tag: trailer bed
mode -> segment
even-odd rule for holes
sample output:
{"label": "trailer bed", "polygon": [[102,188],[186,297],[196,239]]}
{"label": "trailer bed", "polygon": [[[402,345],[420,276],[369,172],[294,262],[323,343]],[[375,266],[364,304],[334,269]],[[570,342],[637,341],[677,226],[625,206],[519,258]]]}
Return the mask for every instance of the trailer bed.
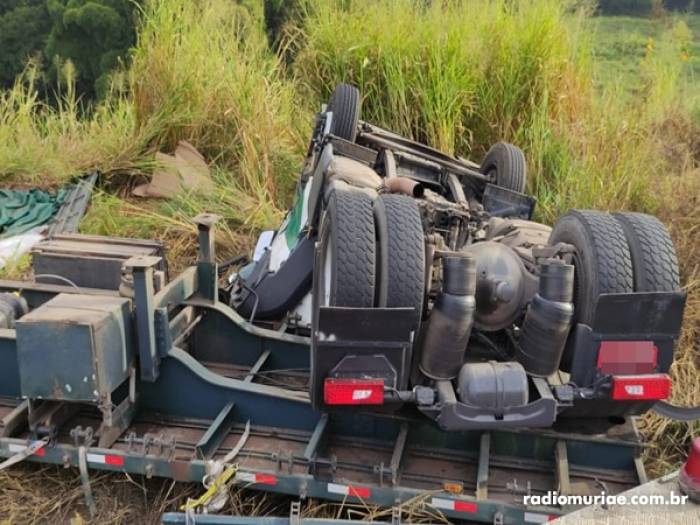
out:
{"label": "trailer bed", "polygon": [[[359,408],[321,412],[313,408],[309,396],[310,340],[282,328],[272,329],[252,324],[218,299],[211,216],[199,216],[200,251],[199,262],[155,292],[152,273],[161,260],[155,257],[130,258],[134,286],[133,313],[121,321],[133,324],[127,355],[138,355],[122,383],[109,396],[88,402],[70,396],[88,379],[75,364],[91,365],[92,354],[77,364],[72,352],[50,370],[49,397],[27,395],[19,375],[17,332],[13,329],[0,329],[0,457],[78,467],[85,483],[91,469],[121,472],[199,483],[236,447],[249,424],[250,434],[234,460],[236,485],[292,496],[393,508],[412,502],[452,520],[494,523],[538,523],[574,509],[525,506],[522,496],[553,491],[580,494],[618,493],[647,481],[640,456],[643,447],[631,418],[612,426],[605,419],[559,419],[552,428],[446,431],[408,405],[377,412]],[[32,311],[56,297],[79,296],[68,303],[89,307],[95,298],[117,298],[115,291],[16,281],[0,281],[0,291],[22,294]],[[69,330],[80,317],[80,309],[58,329],[45,327],[44,353],[52,353],[52,337],[62,338],[60,349],[96,350]],[[45,372],[43,355],[24,364],[28,377]],[[100,350],[115,342],[114,338],[94,339]]]}
{"label": "trailer bed", "polygon": [[[549,431],[482,432],[463,434],[463,446],[459,441],[430,446],[424,428],[416,428],[408,421],[398,422],[398,435],[393,439],[358,438],[334,429],[333,416],[324,416],[312,433],[290,428],[252,425],[248,438],[235,460],[238,465],[236,483],[257,489],[292,495],[389,507],[410,500],[442,513],[448,518],[492,522],[497,515],[510,518],[504,522],[544,521],[572,509],[552,508],[529,509],[522,504],[524,494],[541,494],[567,486],[577,494],[619,493],[638,485],[643,474],[637,460],[640,447],[632,421],[616,427],[614,433],[588,435]],[[235,447],[244,431],[244,424],[233,424],[213,452],[201,450],[213,425],[211,420],[171,417],[152,413],[138,415],[118,440],[108,449],[101,449],[86,443],[85,454],[90,468],[173,478],[180,481],[200,482],[208,470],[208,461],[220,460]],[[82,438],[66,430],[59,433],[53,442],[27,459],[33,461],[78,466]],[[62,429],[99,427],[100,414],[87,408],[67,420]],[[12,456],[31,443],[28,431],[11,438],[0,438],[0,456]],[[0,419],[4,420],[18,405],[17,400],[1,399]]]}

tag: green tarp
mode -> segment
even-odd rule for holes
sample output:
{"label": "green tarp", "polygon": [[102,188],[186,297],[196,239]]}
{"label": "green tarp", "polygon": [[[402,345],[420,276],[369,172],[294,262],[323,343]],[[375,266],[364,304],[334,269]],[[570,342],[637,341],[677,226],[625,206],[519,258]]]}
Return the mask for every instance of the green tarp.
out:
{"label": "green tarp", "polygon": [[58,210],[66,197],[66,190],[60,190],[54,194],[36,189],[29,190],[0,190],[0,239],[23,233],[48,222]]}

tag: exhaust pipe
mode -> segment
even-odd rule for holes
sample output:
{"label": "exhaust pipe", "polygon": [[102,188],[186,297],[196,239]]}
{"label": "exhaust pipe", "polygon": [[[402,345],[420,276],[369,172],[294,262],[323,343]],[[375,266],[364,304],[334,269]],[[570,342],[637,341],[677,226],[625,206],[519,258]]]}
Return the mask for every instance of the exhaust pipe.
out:
{"label": "exhaust pipe", "polygon": [[539,290],[532,299],[527,311],[522,325],[519,344],[516,350],[516,358],[530,375],[541,377],[547,377],[558,370],[570,328],[574,310],[572,302],[574,277],[574,267],[553,258],[540,263],[540,273]]}
{"label": "exhaust pipe", "polygon": [[425,188],[422,184],[407,177],[390,177],[385,179],[384,184],[389,193],[397,193],[407,195],[416,198],[421,198],[424,196]]}
{"label": "exhaust pipe", "polygon": [[431,379],[448,380],[457,376],[464,360],[464,355],[472,328],[475,309],[476,265],[475,259],[469,255],[460,253],[443,257],[442,262],[443,279],[442,290],[438,296],[430,316],[423,343],[420,366],[421,372]]}

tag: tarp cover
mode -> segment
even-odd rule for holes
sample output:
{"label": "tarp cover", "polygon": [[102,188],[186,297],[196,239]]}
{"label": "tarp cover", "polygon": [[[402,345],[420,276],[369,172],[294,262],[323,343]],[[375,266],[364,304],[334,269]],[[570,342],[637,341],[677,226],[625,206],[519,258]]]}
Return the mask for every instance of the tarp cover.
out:
{"label": "tarp cover", "polygon": [[26,232],[49,222],[58,210],[66,197],[66,190],[60,190],[56,193],[51,193],[37,189],[28,190],[0,190],[0,239],[9,237]]}

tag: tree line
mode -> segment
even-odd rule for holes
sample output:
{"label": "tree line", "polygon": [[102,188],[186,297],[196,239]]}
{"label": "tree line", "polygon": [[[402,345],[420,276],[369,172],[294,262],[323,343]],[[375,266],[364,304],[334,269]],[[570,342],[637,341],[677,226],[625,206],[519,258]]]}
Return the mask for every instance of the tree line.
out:
{"label": "tree line", "polygon": [[598,0],[598,10],[601,14],[618,15],[632,15],[647,16],[654,13],[656,10],[663,9],[676,11],[695,12],[700,12],[700,0]]}
{"label": "tree line", "polygon": [[129,49],[135,44],[138,3],[133,0],[4,0],[0,5],[0,86],[10,88],[29,60],[36,60],[41,66],[47,86],[56,88],[61,81],[62,65],[69,60],[73,65],[75,85],[78,92],[89,98],[98,97],[108,86],[109,73],[122,61],[128,60]]}
{"label": "tree line", "polygon": [[[3,0],[0,4],[0,88],[10,88],[31,59],[40,64],[47,93],[54,93],[63,81],[65,64],[70,60],[75,88],[80,95],[87,99],[97,98],[108,89],[110,72],[121,63],[128,61],[130,48],[135,44],[139,4],[147,0]],[[700,12],[700,0],[598,0],[598,9],[601,14],[649,15],[660,7],[667,9]],[[257,11],[262,1],[262,9],[271,45],[278,44],[283,26],[298,10],[303,0],[231,0],[247,5],[255,5]]]}

